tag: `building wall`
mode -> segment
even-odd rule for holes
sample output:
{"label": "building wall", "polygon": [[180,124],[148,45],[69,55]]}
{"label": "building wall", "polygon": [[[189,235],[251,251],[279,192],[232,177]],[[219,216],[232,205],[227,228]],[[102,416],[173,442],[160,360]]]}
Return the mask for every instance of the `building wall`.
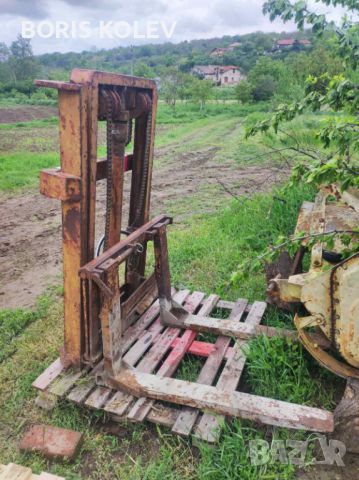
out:
{"label": "building wall", "polygon": [[246,77],[237,69],[230,69],[222,73],[219,70],[214,73],[210,73],[204,72],[199,68],[195,68],[191,71],[194,73],[203,75],[203,79],[210,80],[215,84],[223,86],[230,85],[234,85],[238,83]]}
{"label": "building wall", "polygon": [[221,83],[221,85],[225,86],[226,85],[233,85],[239,83],[243,78],[239,70],[234,70],[232,69],[220,74],[219,75],[219,79]]}

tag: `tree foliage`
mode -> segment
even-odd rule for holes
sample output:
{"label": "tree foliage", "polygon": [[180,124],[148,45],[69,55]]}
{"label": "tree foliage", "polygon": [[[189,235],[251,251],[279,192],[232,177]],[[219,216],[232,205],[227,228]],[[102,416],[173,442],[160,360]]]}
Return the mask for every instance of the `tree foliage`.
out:
{"label": "tree foliage", "polygon": [[204,107],[206,102],[211,96],[213,88],[213,84],[211,80],[201,80],[196,78],[193,80],[192,89],[192,98],[196,101],[198,101],[200,105],[200,109],[203,110]]}
{"label": "tree foliage", "polygon": [[331,110],[339,114],[329,119],[317,135],[320,139],[327,153],[324,157],[308,156],[308,161],[295,166],[293,174],[293,181],[301,179],[317,184],[337,182],[344,189],[354,186],[359,187],[359,164],[358,160],[359,144],[359,84],[349,78],[348,72],[357,70],[359,58],[359,29],[358,24],[351,20],[348,14],[359,11],[359,3],[355,0],[321,0],[322,4],[335,6],[340,5],[347,9],[347,14],[343,19],[340,29],[332,22],[328,21],[325,15],[315,13],[309,10],[307,4],[302,0],[297,1],[283,0],[269,0],[264,4],[263,11],[273,20],[279,17],[284,21],[294,21],[301,30],[306,25],[310,25],[313,33],[321,39],[325,32],[332,32],[337,38],[338,52],[344,64],[345,74],[333,74],[325,72],[318,76],[311,75],[306,79],[305,95],[302,100],[289,104],[279,105],[271,118],[260,122],[248,129],[247,136],[253,135],[260,131],[265,132],[272,128],[277,132],[281,123],[292,120],[309,108],[315,111],[322,109]]}
{"label": "tree foliage", "polygon": [[13,83],[13,87],[20,82],[20,84],[27,81],[32,82],[41,69],[40,65],[37,59],[34,57],[31,45],[30,40],[24,38],[20,35],[18,35],[17,40],[12,42],[9,49],[4,43],[0,43],[0,81],[3,83]]}
{"label": "tree foliage", "polygon": [[253,87],[249,81],[245,80],[243,80],[236,85],[235,90],[235,96],[237,100],[243,104],[248,103],[253,99]]}

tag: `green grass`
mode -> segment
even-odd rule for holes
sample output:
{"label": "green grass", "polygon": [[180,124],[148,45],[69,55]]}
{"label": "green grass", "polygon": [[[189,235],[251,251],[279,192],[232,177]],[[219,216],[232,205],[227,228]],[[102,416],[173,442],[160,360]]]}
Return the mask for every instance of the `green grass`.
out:
{"label": "green grass", "polygon": [[58,166],[59,162],[58,154],[51,152],[46,153],[40,152],[18,152],[4,155],[0,155],[0,190],[5,191],[10,191],[26,187],[33,187],[38,185],[38,179],[39,171],[43,169]]}
{"label": "green grass", "polygon": [[186,229],[178,229],[169,235],[171,270],[173,280],[176,285],[216,293],[220,295],[233,298],[242,297],[253,299],[264,296],[265,288],[264,277],[262,273],[253,274],[244,285],[233,286],[229,284],[230,275],[244,259],[254,258],[276,239],[280,233],[285,234],[293,231],[296,221],[298,210],[303,200],[313,199],[313,190],[305,185],[299,185],[286,193],[285,202],[279,201],[284,195],[283,191],[279,189],[274,190],[271,194],[256,196],[238,201],[234,200],[216,215],[205,215],[189,219]]}
{"label": "green grass", "polygon": [[[30,466],[37,473],[44,470],[73,479],[100,480],[180,480],[244,480],[295,479],[294,467],[275,464],[257,467],[250,464],[248,442],[253,439],[289,438],[303,438],[304,432],[296,433],[282,429],[263,428],[255,424],[236,420],[225,425],[220,439],[214,448],[202,443],[195,449],[190,441],[178,439],[165,430],[144,425],[126,425],[118,427],[119,438],[106,431],[108,420],[105,415],[60,402],[50,414],[39,410],[33,405],[36,393],[30,384],[57,356],[62,343],[62,301],[52,294],[42,298],[34,310],[7,310],[0,313],[0,463],[14,462]],[[231,275],[243,261],[253,259],[280,235],[293,232],[299,207],[303,201],[313,199],[314,191],[306,185],[298,185],[285,192],[278,188],[267,194],[255,194],[250,198],[227,201],[212,184],[206,193],[212,204],[212,213],[206,213],[199,194],[183,202],[175,201],[170,210],[187,214],[186,220],[169,229],[170,264],[173,283],[176,287],[215,293],[232,301],[243,296],[251,301],[265,298],[265,280],[262,272],[252,273],[244,284],[230,284]],[[281,339],[268,339],[260,337],[249,343],[247,365],[244,377],[246,388],[257,394],[295,402],[331,408],[337,380],[318,366],[298,345]],[[244,143],[241,127],[234,131],[234,126],[245,121],[235,104],[224,106],[210,104],[204,114],[180,105],[177,112],[184,115],[177,126],[165,120],[170,114],[166,105],[160,105],[160,124],[166,125],[159,134],[157,146],[164,149],[170,147],[174,156],[215,145],[218,149],[217,162],[224,158],[244,167],[253,162],[247,158],[283,141],[270,135]],[[49,463],[41,457],[31,454],[21,455],[16,447],[26,426],[40,422],[81,431],[85,434],[82,450],[73,464],[62,462]],[[0,156],[0,190],[11,190],[36,184],[39,169],[58,165],[58,155],[54,153],[16,153]],[[204,361],[188,355],[176,374],[178,378],[195,380]],[[317,141],[313,134],[319,119],[309,117],[290,128],[312,145]],[[292,317],[271,308],[264,321],[269,325],[292,327]],[[262,157],[257,163],[260,167],[268,160]],[[165,152],[163,162],[170,160],[170,154]]]}
{"label": "green grass", "polygon": [[335,377],[324,370],[319,368],[319,376],[313,377],[311,370],[311,360],[299,343],[280,337],[269,338],[265,336],[261,336],[254,339],[245,346],[244,351],[247,358],[245,379],[254,394],[299,404],[315,406],[332,410],[333,405],[335,382]]}
{"label": "green grass", "polygon": [[58,117],[51,117],[49,118],[41,119],[23,122],[7,123],[1,123],[0,126],[0,130],[15,130],[19,128],[33,128],[46,127],[50,125],[57,125],[58,123]]}
{"label": "green grass", "polygon": [[[255,106],[243,106],[236,104],[209,104],[203,112],[199,110],[198,105],[179,103],[175,112],[166,104],[160,102],[158,110],[157,125],[165,127],[159,130],[156,140],[156,148],[171,146],[175,148],[177,153],[200,149],[210,145],[221,149],[224,145],[228,131],[232,131],[239,118],[255,110]],[[7,124],[0,124],[0,130],[7,136],[6,145],[10,137],[11,151],[0,154],[0,191],[13,191],[25,188],[30,188],[38,185],[38,174],[41,169],[59,165],[59,153],[47,149],[53,144],[41,136],[41,130],[46,128],[46,138],[50,135],[57,136],[57,117],[52,118]],[[160,162],[171,156],[171,152],[162,154]],[[100,157],[105,154],[105,148],[100,145],[99,152]],[[265,110],[269,107],[264,104],[256,107]],[[27,138],[32,139],[27,150]],[[22,135],[20,141],[16,138],[18,134]],[[238,135],[242,134],[238,130]]]}
{"label": "green grass", "polygon": [[[272,150],[287,148],[295,145],[296,141],[293,136],[310,147],[318,147],[318,141],[314,135],[322,118],[321,116],[309,115],[290,123],[286,130],[289,135],[283,133],[277,137],[271,133],[253,138],[248,141],[244,141],[244,127],[265,116],[268,109],[268,104],[257,105],[219,104],[208,104],[204,112],[200,112],[196,104],[178,104],[175,114],[169,105],[160,103],[158,111],[157,125],[159,126],[156,138],[156,148],[160,150],[155,159],[155,166],[159,167],[172,159],[175,151],[177,156],[208,149],[213,149],[213,163],[231,162],[240,166],[274,163],[283,164],[283,155],[289,162],[294,153],[288,150],[285,154],[278,154]],[[41,169],[59,165],[59,154],[48,149],[56,149],[56,145],[48,136],[58,136],[56,117],[34,121],[0,125],[0,132],[9,137],[3,139],[12,151],[0,154],[0,191],[13,191],[36,186],[38,182],[38,174]],[[105,149],[101,144],[99,148],[99,156],[105,155]],[[42,128],[46,135],[41,134]]]}
{"label": "green grass", "polygon": [[269,109],[269,104],[265,102],[257,104],[242,105],[237,103],[231,103],[215,102],[211,102],[206,104],[205,108],[201,111],[199,108],[198,104],[190,103],[178,102],[175,109],[168,105],[162,102],[159,103],[157,118],[157,123],[162,124],[173,124],[190,123],[194,121],[202,119],[225,114],[231,116],[246,116],[254,112],[267,112]]}
{"label": "green grass", "polygon": [[35,308],[32,310],[20,309],[0,309],[0,363],[13,354],[16,350],[16,339],[29,324],[47,316],[51,305],[53,301],[53,294],[46,294],[38,298]]}
{"label": "green grass", "polygon": [[[13,324],[6,335],[2,337],[4,343],[9,336],[16,349],[0,363],[0,402],[3,406],[0,410],[0,462],[5,463],[12,461],[30,466],[37,472],[47,470],[70,479],[107,480],[160,479],[179,480],[264,479],[278,478],[289,480],[294,478],[294,467],[276,464],[259,467],[250,464],[248,441],[255,438],[268,439],[299,435],[285,430],[268,430],[253,424],[237,421],[227,424],[218,443],[213,447],[203,444],[198,445],[199,450],[193,449],[190,442],[178,439],[165,430],[141,425],[120,427],[121,440],[105,432],[106,416],[61,402],[50,414],[37,411],[34,405],[35,392],[30,384],[56,356],[62,341],[61,303],[55,302],[45,313],[13,312]],[[303,200],[313,197],[313,193],[308,187],[298,185],[290,192],[285,203],[276,201],[273,197],[283,193],[277,190],[271,194],[259,195],[241,202],[232,201],[226,208],[215,216],[204,215],[196,218],[170,234],[170,260],[174,284],[208,292],[215,292],[229,299],[241,297],[264,298],[264,276],[258,272],[246,285],[229,285],[228,281],[238,262],[255,255],[280,232],[290,232],[295,222],[297,208]],[[333,399],[334,385],[332,376],[323,374],[319,367],[309,361],[300,347],[285,343],[282,339],[267,340],[260,337],[250,344],[248,366],[245,377],[248,386],[257,394],[328,407]],[[84,446],[74,464],[57,462],[49,464],[39,456],[19,454],[15,447],[26,425],[41,422],[85,432]],[[178,378],[195,380],[202,363],[189,356],[177,373]],[[267,316],[267,322],[273,324],[288,323],[290,319],[272,312]]]}
{"label": "green grass", "polygon": [[201,461],[199,462],[197,472],[199,480],[230,480],[234,479],[243,480],[267,480],[272,479],[289,480],[294,478],[295,472],[294,467],[290,465],[270,464],[259,466],[252,465],[249,456],[249,442],[252,440],[263,440],[268,438],[263,430],[254,428],[246,422],[242,422],[238,420],[222,425],[223,430],[221,440],[213,446],[209,446],[205,444],[199,444],[201,455]]}

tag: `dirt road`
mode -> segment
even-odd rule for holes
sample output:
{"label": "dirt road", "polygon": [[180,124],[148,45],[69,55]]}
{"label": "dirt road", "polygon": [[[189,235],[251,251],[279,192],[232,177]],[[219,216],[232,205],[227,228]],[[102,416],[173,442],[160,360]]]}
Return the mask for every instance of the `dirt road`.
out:
{"label": "dirt road", "polygon": [[24,105],[20,105],[14,107],[14,106],[7,108],[0,108],[0,123],[9,123],[24,122],[58,116],[58,111],[57,107],[46,106]]}
{"label": "dirt road", "polygon": [[[44,197],[35,191],[9,197],[3,196],[0,200],[1,223],[0,246],[0,260],[2,265],[0,275],[0,307],[32,306],[35,300],[49,285],[60,282],[62,264],[61,255],[61,218],[59,202]],[[235,169],[233,164],[216,165],[210,162],[214,154],[213,148],[206,151],[195,152],[175,160],[161,169],[154,172],[152,202],[152,215],[164,212],[174,214],[176,209],[173,205],[190,199],[204,187],[211,185],[218,187],[218,179],[237,195],[253,193],[266,189],[282,178],[284,172],[276,168],[248,167],[244,169]],[[98,223],[97,236],[103,231],[103,217],[105,209],[105,189],[102,181],[98,190],[97,219]],[[221,200],[205,193],[201,199],[201,209],[209,210]],[[230,195],[219,186],[216,195],[225,198]],[[180,222],[184,214],[175,217],[175,221]],[[125,195],[130,191],[126,184]],[[194,213],[189,210],[188,215]]]}
{"label": "dirt road", "polygon": [[[8,195],[0,194],[0,307],[31,307],[37,298],[50,284],[60,284],[62,269],[60,202],[43,197],[35,190],[26,192]],[[234,161],[218,162],[219,148],[206,141],[206,146],[199,149],[183,152],[183,144],[175,140],[172,144],[156,149],[153,183],[152,202],[152,214],[165,213],[175,216],[175,223],[181,223],[185,218],[194,214],[214,211],[233,194],[246,196],[268,189],[286,176],[287,172],[275,167],[263,166],[247,166],[240,169]],[[97,204],[97,220],[96,237],[100,237],[103,232],[105,205],[105,184],[101,181],[98,185]],[[28,113],[25,106],[22,112],[14,112],[16,120],[25,119],[27,115],[48,115],[53,112],[48,108],[41,111],[32,107]],[[54,145],[50,148],[57,150],[57,136],[48,134]],[[14,138],[10,136],[8,151],[14,148]],[[129,197],[129,181],[125,186],[125,198]],[[188,141],[200,133],[193,131],[187,139]],[[240,127],[235,123],[229,135]],[[45,128],[42,136],[48,133]]]}

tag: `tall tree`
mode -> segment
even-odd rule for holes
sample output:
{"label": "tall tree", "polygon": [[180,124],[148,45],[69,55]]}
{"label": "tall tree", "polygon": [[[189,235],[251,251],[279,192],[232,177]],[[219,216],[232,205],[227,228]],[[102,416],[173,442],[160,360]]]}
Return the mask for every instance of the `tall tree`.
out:
{"label": "tall tree", "polygon": [[180,92],[183,87],[184,83],[184,78],[185,74],[175,67],[170,67],[165,69],[161,77],[161,90],[164,97],[165,101],[175,109],[177,101],[180,95]]}
{"label": "tall tree", "polygon": [[12,73],[13,78],[15,82],[30,80],[31,82],[36,77],[40,70],[40,65],[34,56],[33,53],[30,39],[26,39],[19,35],[18,34],[17,40],[11,43],[10,52],[9,63]]}
{"label": "tall tree", "polygon": [[10,48],[11,54],[14,58],[19,59],[23,59],[27,57],[33,57],[33,52],[31,44],[31,40],[23,37],[19,34],[17,38],[17,40],[12,42]]}
{"label": "tall tree", "polygon": [[192,90],[192,98],[200,103],[200,109],[203,110],[206,102],[211,96],[213,88],[213,82],[210,80],[202,80],[195,78],[193,83]]}
{"label": "tall tree", "polygon": [[237,100],[243,104],[248,103],[253,99],[253,87],[250,82],[246,81],[248,80],[244,80],[240,82],[235,86],[235,96]]}

